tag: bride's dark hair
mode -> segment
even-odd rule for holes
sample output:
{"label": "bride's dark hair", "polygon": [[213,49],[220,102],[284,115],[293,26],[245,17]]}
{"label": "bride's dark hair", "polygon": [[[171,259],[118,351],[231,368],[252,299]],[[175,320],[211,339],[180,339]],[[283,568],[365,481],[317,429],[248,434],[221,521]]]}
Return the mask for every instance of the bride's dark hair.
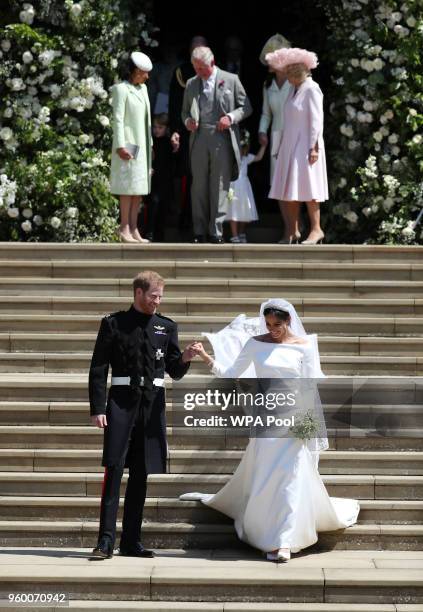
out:
{"label": "bride's dark hair", "polygon": [[290,315],[288,312],[281,309],[276,308],[272,307],[268,307],[264,309],[263,314],[265,316],[269,315],[273,315],[277,317],[279,319],[283,321],[287,321],[290,319]]}

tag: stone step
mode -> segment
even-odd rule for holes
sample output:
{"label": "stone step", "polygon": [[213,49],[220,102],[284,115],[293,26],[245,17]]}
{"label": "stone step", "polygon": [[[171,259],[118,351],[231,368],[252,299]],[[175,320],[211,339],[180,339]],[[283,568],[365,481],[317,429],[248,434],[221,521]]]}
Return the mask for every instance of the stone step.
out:
{"label": "stone step", "polygon": [[[305,317],[301,320],[309,333],[328,334],[340,334],[350,336],[406,336],[410,335],[422,337],[423,317],[395,316],[353,318],[329,316],[320,317]],[[97,332],[99,327],[100,320],[98,315],[44,315],[38,314],[34,315],[17,313],[16,315],[0,313],[0,332],[28,332],[32,333],[47,332]],[[198,333],[219,331],[231,321],[230,317],[216,315],[192,316],[180,315],[170,312],[168,316],[176,321],[180,332]]]}
{"label": "stone step", "polygon": [[[228,298],[253,297],[260,301],[267,299],[271,295],[281,295],[290,300],[306,297],[361,298],[374,299],[381,298],[406,299],[423,297],[423,281],[384,280],[310,279],[247,279],[232,278],[216,279],[203,278],[166,278],[166,297],[207,297],[211,295]],[[98,278],[87,279],[83,278],[35,278],[26,276],[17,278],[0,278],[0,296],[24,296],[33,295],[37,297],[45,295],[52,299],[57,296],[82,297],[124,297],[130,302],[132,295],[132,279]]]}
{"label": "stone step", "polygon": [[[16,521],[0,521],[0,546],[55,546],[92,547],[97,543],[98,525],[96,521]],[[319,533],[319,539],[316,549],[323,550],[423,550],[423,525],[358,525],[332,532]],[[143,526],[143,542],[146,547],[159,549],[178,548],[239,548],[241,545],[231,524],[215,524],[165,523],[147,522]],[[120,530],[120,523],[117,532],[119,538]]]}
{"label": "stone step", "polygon": [[[4,472],[0,473],[0,489],[4,495],[31,495],[42,496],[46,495],[63,496],[100,495],[103,478],[103,473],[81,472]],[[357,499],[423,500],[423,477],[419,476],[351,475],[323,475],[322,477],[330,495],[340,497],[349,497]],[[188,492],[215,493],[223,487],[231,476],[224,474],[154,474],[149,476],[149,494],[154,497],[175,497]],[[128,476],[124,473],[121,490],[122,494]]]}
{"label": "stone step", "polygon": [[423,281],[423,263],[368,263],[357,263],[325,261],[289,261],[276,257],[273,261],[210,261],[206,259],[191,261],[149,259],[147,260],[101,261],[80,260],[60,261],[31,260],[22,265],[22,261],[0,260],[0,276],[17,278],[29,276],[33,278],[91,278],[100,279],[121,278],[132,279],[140,270],[150,268],[153,261],[155,271],[167,278],[190,278],[207,277],[215,279],[240,278],[258,279],[262,278],[283,279],[382,280]]}
{"label": "stone step", "polygon": [[[371,375],[375,374],[383,376],[395,375],[404,376],[423,376],[423,357],[409,356],[382,356],[366,355],[362,356],[350,355],[333,355],[329,356],[321,355],[322,370],[328,375],[341,375],[345,376],[364,375]],[[87,352],[81,353],[26,353],[22,352],[0,353],[0,373],[20,373],[37,372],[46,374],[53,373],[71,374],[76,373],[85,374],[89,369],[92,353]],[[211,370],[203,361],[196,359],[191,363],[190,372],[194,374],[206,374]]]}
{"label": "stone step", "polygon": [[[348,405],[343,409],[337,404],[324,402],[323,407],[326,424],[329,428],[340,427],[341,422],[347,425],[353,423],[355,429],[359,425],[365,429],[372,427],[381,433],[398,429],[423,429],[423,414],[420,403],[410,404],[387,404],[383,405],[354,403],[353,408]],[[88,425],[89,404],[85,402],[38,402],[0,401],[0,424],[16,426],[31,425]],[[169,399],[166,408],[168,423],[178,422],[182,415],[186,413],[182,403],[172,403]],[[208,412],[209,408],[197,406],[195,411]],[[383,428],[377,426],[382,420]],[[235,414],[241,414],[240,410]],[[341,435],[338,430],[337,435]]]}
{"label": "stone step", "polygon": [[[67,448],[96,449],[101,447],[103,439],[102,431],[92,426],[32,425],[9,426],[1,425],[0,430],[0,449],[13,449],[60,449]],[[423,436],[423,430],[418,428],[399,428],[389,432],[389,436],[370,429],[351,430],[348,436],[342,431],[328,429],[329,444],[333,450],[372,451],[421,451],[421,440]],[[167,427],[167,436],[170,447],[179,449],[222,450],[237,450],[245,448],[248,438],[248,433],[235,435],[212,427],[205,429],[192,428],[187,431],[187,427]]]}
{"label": "stone step", "polygon": [[316,548],[310,554],[294,556],[288,565],[280,566],[268,562],[256,552],[241,547],[214,551],[157,550],[157,556],[153,559],[114,558],[101,563],[91,563],[88,558],[92,546],[81,547],[76,554],[73,544],[71,550],[67,547],[53,548],[46,546],[39,552],[20,547],[15,550],[7,548],[2,551],[4,559],[0,582],[0,598],[7,598],[9,592],[33,594],[46,591],[67,593],[71,600],[69,607],[73,610],[135,610],[188,611],[241,612],[421,612],[422,606],[417,603],[422,601],[421,552],[399,551],[390,562],[388,553],[378,550],[334,550],[320,553]]}
{"label": "stone step", "polygon": [[[341,403],[350,406],[352,401],[356,404],[366,404],[373,403],[377,405],[389,404],[393,405],[422,403],[423,395],[419,377],[403,376],[390,376],[334,376],[319,380],[319,390],[322,403]],[[28,373],[24,376],[14,373],[0,373],[0,396],[2,401],[33,401],[35,396],[38,401],[60,402],[65,401],[87,401],[88,374],[40,373]],[[170,403],[174,395],[175,402],[181,402],[182,394],[203,390],[213,383],[214,377],[210,375],[194,374],[189,373],[179,381],[172,381],[166,377],[167,398]]]}
{"label": "stone step", "polygon": [[105,611],[133,612],[133,610],[142,610],[166,612],[180,611],[187,612],[423,612],[423,604],[356,604],[334,603],[263,603],[223,602],[219,603],[209,602],[143,601],[94,601],[74,600],[68,605],[72,612]]}
{"label": "stone step", "polygon": [[239,245],[225,244],[221,245],[201,244],[197,245],[182,243],[157,243],[142,245],[80,243],[76,244],[62,243],[18,243],[0,243],[0,259],[22,260],[26,263],[32,260],[77,260],[112,261],[141,259],[154,261],[162,259],[191,260],[195,261],[201,259],[232,261],[257,261],[258,256],[261,260],[277,261],[282,258],[297,261],[375,262],[397,261],[421,263],[423,248],[419,246],[357,245],[339,245],[325,244],[318,247],[303,245],[253,244]]}
{"label": "stone step", "polygon": [[[42,496],[6,495],[0,497],[0,521],[19,520],[31,521],[36,520],[66,521],[71,520],[98,520],[101,497],[97,496]],[[171,522],[219,524],[231,524],[232,520],[225,515],[212,509],[197,501],[184,501],[174,498],[157,498],[147,497],[144,512],[144,520],[148,522],[154,521],[167,523]],[[417,500],[365,500],[360,500],[360,513],[358,519],[358,524],[421,524],[423,513],[423,501]],[[121,497],[118,517],[122,517],[124,497]]]}
{"label": "stone step", "polygon": [[[423,452],[413,451],[403,452],[388,451],[358,452],[329,450],[320,455],[319,470],[321,474],[346,474],[423,475]],[[10,449],[0,449],[0,462],[3,471],[54,472],[101,472],[101,449]],[[243,450],[192,450],[170,449],[167,464],[167,472],[177,474],[183,473],[194,474],[233,474],[243,454]]]}
{"label": "stone step", "polygon": [[159,601],[104,601],[74,600],[69,603],[69,608],[74,612],[98,611],[103,612],[109,611],[130,612],[137,610],[152,612],[231,612],[423,612],[423,604],[406,604],[402,605],[388,604],[355,604],[333,603],[261,603],[225,602],[217,603],[213,602]]}
{"label": "stone step", "polygon": [[[352,298],[316,298],[308,297],[291,299],[300,317],[334,316],[339,317],[386,316],[423,316],[423,298],[408,298],[392,299],[380,298],[367,299],[358,297]],[[94,314],[98,316],[128,308],[130,300],[126,297],[101,297],[69,296],[49,297],[44,295],[34,296],[0,296],[0,313],[9,314]],[[161,305],[161,311],[179,315],[208,316],[212,314],[234,317],[242,313],[252,316],[258,316],[261,301],[257,298],[235,297],[169,297],[165,296]]]}
{"label": "stone step", "polygon": [[[397,337],[343,336],[320,335],[318,340],[320,355],[373,355],[419,357],[423,356],[423,337]],[[6,332],[0,332],[0,352],[30,352],[55,353],[92,352],[96,337],[96,333],[65,333],[43,332],[39,333],[23,332],[10,333]],[[183,333],[179,333],[179,339],[182,346],[192,342],[198,338],[198,334]],[[203,343],[208,351],[212,350],[207,338],[202,338]]]}

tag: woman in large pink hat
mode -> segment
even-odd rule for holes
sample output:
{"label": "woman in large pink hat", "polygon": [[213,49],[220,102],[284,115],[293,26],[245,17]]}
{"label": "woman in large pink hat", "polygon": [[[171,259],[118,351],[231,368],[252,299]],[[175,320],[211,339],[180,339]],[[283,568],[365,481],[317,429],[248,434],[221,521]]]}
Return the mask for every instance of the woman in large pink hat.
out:
{"label": "woman in large pink hat", "polygon": [[328,189],[325,151],[323,137],[323,95],[319,86],[311,77],[310,71],[318,65],[317,55],[302,48],[280,49],[266,55],[266,62],[276,70],[286,69],[287,78],[293,87],[284,106],[284,131],[277,158],[276,165],[269,197],[283,202],[287,213],[286,218],[287,224],[284,242],[289,244],[297,241],[300,203],[306,202],[310,225],[310,231],[307,238],[301,244],[316,244],[323,241],[324,235],[320,225],[320,202],[328,200]]}

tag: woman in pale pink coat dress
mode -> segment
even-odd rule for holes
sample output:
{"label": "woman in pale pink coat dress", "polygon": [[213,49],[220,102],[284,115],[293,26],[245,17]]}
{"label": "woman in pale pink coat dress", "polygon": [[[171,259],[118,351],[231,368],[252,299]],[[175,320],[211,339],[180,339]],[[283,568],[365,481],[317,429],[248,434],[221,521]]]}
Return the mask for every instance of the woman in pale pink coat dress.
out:
{"label": "woman in pale pink coat dress", "polygon": [[301,244],[315,244],[322,241],[324,237],[320,224],[320,202],[328,200],[328,189],[325,152],[323,137],[323,95],[318,84],[314,82],[310,75],[310,70],[318,65],[316,54],[296,48],[279,50],[266,56],[270,65],[286,67],[288,79],[293,86],[284,107],[284,132],[277,158],[276,165],[269,197],[283,202],[287,209],[287,219],[286,235],[282,243],[297,242],[299,237],[298,224],[300,202],[306,202],[310,223],[310,234]]}

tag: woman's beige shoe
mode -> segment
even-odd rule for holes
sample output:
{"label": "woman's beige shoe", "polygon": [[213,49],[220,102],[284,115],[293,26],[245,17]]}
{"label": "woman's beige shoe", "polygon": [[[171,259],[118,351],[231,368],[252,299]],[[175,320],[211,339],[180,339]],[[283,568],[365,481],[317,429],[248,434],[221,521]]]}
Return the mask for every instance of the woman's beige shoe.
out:
{"label": "woman's beige shoe", "polygon": [[124,234],[122,232],[118,232],[118,234],[120,241],[124,243],[128,243],[137,244],[138,242],[137,240],[130,235]]}
{"label": "woman's beige shoe", "polygon": [[150,240],[147,239],[142,237],[138,230],[132,232],[132,236],[136,242],[141,243],[150,243]]}
{"label": "woman's beige shoe", "polygon": [[306,245],[315,245],[319,243],[320,244],[323,242],[325,235],[323,232],[316,238],[312,239],[308,238],[305,240],[301,242],[301,244]]}

